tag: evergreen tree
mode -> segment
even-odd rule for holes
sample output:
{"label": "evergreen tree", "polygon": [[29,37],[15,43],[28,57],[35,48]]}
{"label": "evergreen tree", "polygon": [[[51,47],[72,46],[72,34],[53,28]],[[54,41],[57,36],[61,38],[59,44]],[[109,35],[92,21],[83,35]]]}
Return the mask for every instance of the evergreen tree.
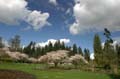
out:
{"label": "evergreen tree", "polygon": [[114,66],[117,62],[116,61],[117,56],[113,46],[108,43],[110,42],[106,42],[104,46],[104,51],[103,49],[104,53],[103,55],[104,65],[105,69],[110,69],[113,64]]}
{"label": "evergreen tree", "polygon": [[36,57],[38,57],[43,55],[42,50],[42,48],[41,47],[37,47],[36,52]]}
{"label": "evergreen tree", "polygon": [[103,54],[102,49],[101,42],[100,38],[98,34],[97,33],[94,37],[94,45],[93,46],[94,50],[95,62],[98,66],[103,64]]}
{"label": "evergreen tree", "polygon": [[55,51],[59,49],[58,42],[57,40],[54,45],[54,49]]}
{"label": "evergreen tree", "polygon": [[44,52],[46,53],[51,51],[50,50],[49,45],[44,45],[46,46],[42,48],[44,48]]}
{"label": "evergreen tree", "polygon": [[85,58],[89,63],[90,59],[90,53],[89,49],[86,49],[85,47],[84,52],[84,56]]}
{"label": "evergreen tree", "polygon": [[81,47],[79,47],[78,50],[78,54],[81,54],[83,57],[83,53]]}
{"label": "evergreen tree", "polygon": [[105,42],[112,43],[113,43],[113,41],[111,37],[111,33],[106,27],[104,30],[104,34],[106,38],[107,38]]}
{"label": "evergreen tree", "polygon": [[116,50],[117,54],[118,64],[120,67],[120,46],[118,45],[116,45]]}
{"label": "evergreen tree", "polygon": [[106,37],[105,45],[104,46],[104,51],[103,49],[104,53],[103,53],[104,67],[106,69],[112,69],[115,74],[118,73],[118,65],[117,67],[118,64],[117,53],[114,48],[114,46],[112,46],[113,41],[111,37],[111,34],[109,30],[105,28],[104,32],[105,30],[104,34]]}
{"label": "evergreen tree", "polygon": [[53,45],[50,41],[48,47],[48,52],[53,51]]}
{"label": "evergreen tree", "polygon": [[65,48],[65,43],[63,41],[61,44],[61,49],[64,50]]}
{"label": "evergreen tree", "polygon": [[33,57],[35,50],[35,42],[31,41],[29,45],[24,48],[23,52],[25,53],[31,57]]}
{"label": "evergreen tree", "polygon": [[74,55],[78,53],[77,49],[77,45],[75,44],[73,44],[73,48],[72,53],[73,51],[72,55]]}
{"label": "evergreen tree", "polygon": [[0,37],[0,48],[3,48],[4,46],[2,37]]}

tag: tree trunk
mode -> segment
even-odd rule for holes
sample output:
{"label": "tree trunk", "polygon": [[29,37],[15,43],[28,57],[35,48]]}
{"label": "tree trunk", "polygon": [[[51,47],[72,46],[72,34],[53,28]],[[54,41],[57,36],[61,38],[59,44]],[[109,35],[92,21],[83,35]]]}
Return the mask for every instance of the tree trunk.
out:
{"label": "tree trunk", "polygon": [[56,69],[58,65],[58,63],[54,63],[55,67]]}

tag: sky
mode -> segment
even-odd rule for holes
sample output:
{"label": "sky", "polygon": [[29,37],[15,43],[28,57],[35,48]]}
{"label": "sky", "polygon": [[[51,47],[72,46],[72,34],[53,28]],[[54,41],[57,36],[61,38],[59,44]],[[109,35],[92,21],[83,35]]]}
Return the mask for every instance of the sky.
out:
{"label": "sky", "polygon": [[104,28],[108,28],[111,32],[112,34],[112,38],[117,41],[120,42],[120,5],[120,0],[0,0],[0,36],[4,38],[5,40],[9,40],[11,38],[16,35],[20,35],[22,45],[28,45],[30,41],[34,41],[41,45],[47,44],[50,41],[54,42],[58,40],[64,41],[67,45],[71,45],[75,43],[83,49],[86,48],[90,49],[91,52],[93,52],[93,39],[95,34],[97,33],[99,34],[102,41],[103,42],[105,41],[105,37],[103,35]]}

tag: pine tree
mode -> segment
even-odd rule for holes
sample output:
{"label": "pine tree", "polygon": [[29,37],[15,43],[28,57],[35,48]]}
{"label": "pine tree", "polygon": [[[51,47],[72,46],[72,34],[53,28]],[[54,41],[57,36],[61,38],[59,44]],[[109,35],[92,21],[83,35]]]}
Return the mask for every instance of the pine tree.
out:
{"label": "pine tree", "polygon": [[72,53],[73,51],[72,55],[74,55],[78,53],[77,49],[77,45],[75,44],[73,44],[73,48]]}
{"label": "pine tree", "polygon": [[78,54],[81,54],[83,57],[83,53],[81,47],[79,47],[78,50]]}
{"label": "pine tree", "polygon": [[44,52],[46,53],[51,51],[50,50],[49,45],[44,45],[46,46],[42,48],[44,48]]}
{"label": "pine tree", "polygon": [[37,58],[42,55],[41,52],[41,47],[37,47],[35,53],[35,58]]}
{"label": "pine tree", "polygon": [[120,66],[120,46],[118,45],[116,45],[116,49],[117,55],[118,66]]}
{"label": "pine tree", "polygon": [[33,57],[35,50],[35,42],[31,41],[28,46],[25,47],[23,51],[25,53],[31,57]]}
{"label": "pine tree", "polygon": [[0,37],[0,48],[3,48],[4,46],[2,37]]}
{"label": "pine tree", "polygon": [[118,60],[116,59],[117,57],[117,55],[115,51],[113,46],[108,43],[110,42],[106,42],[104,46],[104,52],[103,56],[104,64],[105,69],[110,69],[112,65],[118,64],[117,63],[116,61]]}
{"label": "pine tree", "polygon": [[48,47],[48,52],[53,51],[53,45],[50,41]]}
{"label": "pine tree", "polygon": [[54,45],[54,49],[55,51],[59,49],[58,41],[56,41]]}
{"label": "pine tree", "polygon": [[84,52],[84,56],[85,58],[89,63],[90,59],[90,53],[89,49],[86,49],[85,47]]}
{"label": "pine tree", "polygon": [[65,48],[65,43],[63,41],[61,44],[61,49],[64,50]]}
{"label": "pine tree", "polygon": [[116,65],[118,65],[117,61],[118,63],[117,59],[118,61],[117,57],[117,53],[114,48],[114,46],[112,46],[113,41],[111,37],[111,34],[109,30],[105,28],[105,33],[104,34],[106,38],[105,44],[104,47],[104,51],[103,49],[104,53],[103,53],[104,67],[106,69],[112,69],[115,74],[118,73],[118,66]]}
{"label": "pine tree", "polygon": [[103,54],[102,49],[101,42],[100,38],[98,34],[97,33],[94,37],[94,45],[93,46],[94,50],[95,62],[98,66],[102,65],[103,63]]}

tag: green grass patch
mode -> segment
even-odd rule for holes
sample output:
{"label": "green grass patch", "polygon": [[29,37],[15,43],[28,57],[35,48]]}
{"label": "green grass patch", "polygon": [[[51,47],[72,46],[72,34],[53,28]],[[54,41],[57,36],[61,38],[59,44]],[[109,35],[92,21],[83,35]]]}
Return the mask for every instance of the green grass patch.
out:
{"label": "green grass patch", "polygon": [[[38,69],[36,68],[40,68],[44,67],[44,65],[38,64],[27,64],[23,63],[25,64],[21,63],[0,63],[0,69],[5,69],[18,70],[22,71],[27,72],[36,76],[37,78],[38,79],[116,79],[116,78],[106,74],[95,73],[89,72],[85,72],[78,70],[60,70],[56,69],[46,70],[48,69],[44,70]],[[120,79],[119,77],[118,79]]]}

